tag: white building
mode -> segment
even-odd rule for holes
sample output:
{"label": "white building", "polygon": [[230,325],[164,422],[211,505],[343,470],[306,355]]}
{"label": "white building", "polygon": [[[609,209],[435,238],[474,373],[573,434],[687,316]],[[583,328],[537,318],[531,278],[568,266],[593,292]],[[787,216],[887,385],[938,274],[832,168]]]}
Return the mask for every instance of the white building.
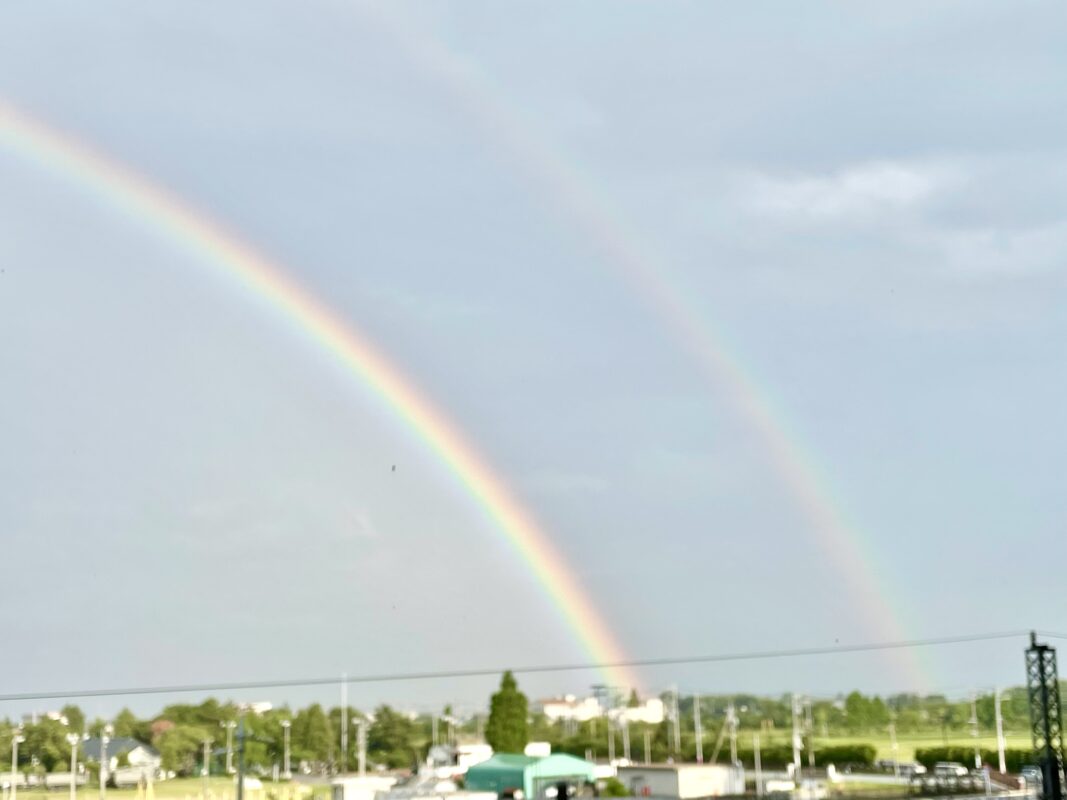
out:
{"label": "white building", "polygon": [[713,764],[661,764],[657,765],[620,765],[617,769],[618,780],[629,789],[634,797],[676,798],[680,800],[728,795],[742,795],[745,791],[745,779],[743,767]]}
{"label": "white building", "polygon": [[665,709],[663,701],[658,698],[650,698],[640,705],[632,707],[619,707],[608,712],[608,716],[613,720],[620,723],[637,723],[660,724],[665,717]]}
{"label": "white building", "polygon": [[593,697],[579,699],[572,695],[567,695],[563,697],[543,700],[539,702],[542,713],[551,721],[572,720],[583,722],[602,716],[603,710],[598,700]]}

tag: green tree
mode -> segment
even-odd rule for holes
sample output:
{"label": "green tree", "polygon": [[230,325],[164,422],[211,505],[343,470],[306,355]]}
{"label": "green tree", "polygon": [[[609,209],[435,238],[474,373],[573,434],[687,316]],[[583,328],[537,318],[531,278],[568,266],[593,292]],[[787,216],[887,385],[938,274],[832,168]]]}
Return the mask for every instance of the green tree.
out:
{"label": "green tree", "polygon": [[61,721],[44,718],[37,723],[24,726],[25,743],[19,747],[19,763],[29,763],[35,757],[46,772],[50,772],[63,767],[69,759],[70,747],[66,740],[68,729]]}
{"label": "green tree", "polygon": [[368,752],[374,760],[391,768],[410,767],[417,757],[420,744],[417,734],[415,722],[384,704],[375,711],[374,719],[367,733]]}
{"label": "green tree", "polygon": [[176,725],[159,735],[156,746],[160,753],[163,768],[175,771],[182,775],[191,775],[195,770],[202,752],[203,742],[211,737],[203,728],[186,725]]}
{"label": "green tree", "polygon": [[84,731],[86,722],[84,714],[78,706],[73,704],[67,704],[61,710],[62,716],[66,718],[71,730],[79,733]]}
{"label": "green tree", "polygon": [[627,705],[631,708],[636,708],[640,706],[640,700],[636,689],[632,689],[629,698]]}
{"label": "green tree", "polygon": [[333,729],[330,720],[320,704],[316,703],[297,713],[292,722],[292,752],[298,760],[306,760],[326,764],[332,761],[335,750]]}
{"label": "green tree", "polygon": [[528,702],[526,696],[519,691],[516,680],[511,672],[507,670],[502,677],[500,689],[491,696],[489,717],[486,727],[486,739],[496,752],[511,753],[522,753],[528,741]]}
{"label": "green tree", "polygon": [[127,708],[123,708],[113,720],[114,736],[119,737],[126,737],[133,738],[146,743],[150,742],[151,738],[150,722],[139,720],[135,714]]}

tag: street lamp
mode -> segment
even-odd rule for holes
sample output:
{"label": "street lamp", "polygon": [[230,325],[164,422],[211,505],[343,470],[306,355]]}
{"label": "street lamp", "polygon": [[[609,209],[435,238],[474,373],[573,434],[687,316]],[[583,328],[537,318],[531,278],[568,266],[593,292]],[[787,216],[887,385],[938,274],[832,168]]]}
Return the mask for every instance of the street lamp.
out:
{"label": "street lamp", "polygon": [[22,726],[20,725],[12,737],[12,778],[10,796],[10,800],[16,800],[18,783],[18,772],[17,768],[18,760],[18,745],[26,740],[22,732]]}
{"label": "street lamp", "polygon": [[81,737],[75,733],[68,733],[66,738],[71,747],[71,763],[70,786],[70,800],[76,800],[76,780],[77,758],[78,743]]}
{"label": "street lamp", "polygon": [[201,771],[203,782],[203,794],[204,800],[207,800],[208,794],[208,785],[210,770],[210,747],[213,742],[210,738],[203,741],[203,762]]}
{"label": "street lamp", "polygon": [[107,753],[107,747],[114,730],[112,724],[106,724],[103,729],[100,740],[100,774],[99,778],[100,800],[106,800],[106,787],[109,771],[109,765]]}
{"label": "street lamp", "polygon": [[281,721],[281,725],[283,729],[284,748],[283,763],[283,772],[282,777],[289,781],[292,777],[290,766],[290,735],[291,721],[287,719]]}
{"label": "street lamp", "polygon": [[227,730],[227,743],[226,766],[226,770],[228,774],[234,773],[233,762],[233,731],[236,726],[236,722],[232,721],[220,722],[219,725]]}

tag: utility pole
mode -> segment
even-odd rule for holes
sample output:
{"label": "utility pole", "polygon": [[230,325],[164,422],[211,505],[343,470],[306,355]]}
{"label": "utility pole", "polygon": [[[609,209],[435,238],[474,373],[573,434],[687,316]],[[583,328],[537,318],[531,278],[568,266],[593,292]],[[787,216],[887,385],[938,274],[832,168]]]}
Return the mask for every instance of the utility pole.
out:
{"label": "utility pole", "polygon": [[693,702],[695,745],[696,760],[698,764],[703,764],[703,733],[701,725],[700,700],[700,695],[694,695]]}
{"label": "utility pole", "polygon": [[358,759],[358,767],[360,777],[365,776],[366,770],[366,720],[361,718],[358,722],[357,735]]}
{"label": "utility pole", "polygon": [[16,800],[17,796],[18,780],[19,775],[18,770],[18,745],[26,740],[25,739],[21,723],[18,728],[14,731],[12,738],[12,771],[11,781],[10,800]]}
{"label": "utility pole", "polygon": [[1043,800],[1063,800],[1063,755],[1062,724],[1056,653],[1054,648],[1036,642],[1036,633],[1031,632],[1031,646],[1026,652],[1027,684],[1033,748],[1041,764],[1043,775]]}
{"label": "utility pole", "polygon": [[734,703],[731,701],[728,706],[727,712],[728,716],[730,743],[730,748],[731,766],[737,766],[738,761],[737,754],[737,738],[738,720]]}
{"label": "utility pole", "polygon": [[808,757],[809,769],[814,770],[815,765],[814,756],[814,725],[812,701],[809,696],[805,700],[805,726],[807,730]]}
{"label": "utility pole", "polygon": [[347,674],[342,672],[341,681],[340,737],[341,757],[341,774],[347,774],[347,764],[349,735],[348,716],[348,689]]}
{"label": "utility pole", "polygon": [[629,724],[627,718],[621,720],[622,724],[623,750],[624,758],[629,764],[631,757],[629,730]]}
{"label": "utility pole", "polygon": [[106,790],[109,771],[109,760],[107,754],[107,749],[113,729],[112,725],[106,724],[102,732],[100,739],[101,744],[100,755],[100,769],[99,782],[100,800],[106,800]]}
{"label": "utility pole", "polygon": [[756,794],[758,798],[763,798],[763,786],[761,760],[760,737],[758,734],[753,734],[753,747],[756,789]]}
{"label": "utility pole", "polygon": [[239,725],[237,734],[238,744],[238,749],[237,756],[238,760],[237,775],[236,800],[243,800],[244,794],[245,749],[245,730],[244,717],[242,713],[239,721]]}
{"label": "utility pole", "polygon": [[680,714],[679,691],[676,684],[673,691],[673,722],[674,744],[674,754],[680,756],[681,752],[680,731]]}
{"label": "utility pole", "polygon": [[890,738],[893,761],[894,777],[899,779],[900,775],[900,772],[898,756],[898,747],[896,735],[895,720],[891,720],[888,727]]}
{"label": "utility pole", "polygon": [[437,746],[439,742],[438,731],[438,719],[435,713],[431,716],[431,736],[432,746]]}
{"label": "utility pole", "polygon": [[791,697],[792,740],[794,776],[798,776],[801,766],[800,743],[800,737],[798,723],[798,698],[794,693]]}
{"label": "utility pole", "polygon": [[647,729],[644,733],[644,761],[645,765],[651,765],[651,733]]}
{"label": "utility pole", "polygon": [[1005,739],[1003,729],[1003,722],[1001,705],[1002,697],[1001,689],[997,686],[994,695],[995,718],[998,755],[998,769],[1000,773],[1006,773]]}
{"label": "utility pole", "polygon": [[608,758],[609,764],[613,763],[615,759],[615,735],[614,728],[609,719],[607,724],[608,732],[607,747],[608,745]]}
{"label": "utility pole", "polygon": [[291,720],[286,719],[281,721],[281,725],[283,729],[283,773],[282,777],[287,780],[292,779],[290,755],[290,736]]}
{"label": "utility pole", "polygon": [[976,771],[982,768],[978,729],[977,706],[977,693],[972,691],[971,700],[971,717],[970,721],[971,727],[971,733],[974,745],[974,762]]}

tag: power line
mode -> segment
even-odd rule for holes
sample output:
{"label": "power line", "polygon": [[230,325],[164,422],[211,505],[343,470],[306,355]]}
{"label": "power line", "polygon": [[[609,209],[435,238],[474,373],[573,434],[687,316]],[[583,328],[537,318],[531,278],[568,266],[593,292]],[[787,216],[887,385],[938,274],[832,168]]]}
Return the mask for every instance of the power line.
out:
{"label": "power line", "polygon": [[[349,675],[347,683],[374,683],[435,680],[498,675],[507,669],[514,673],[526,674],[592,670],[613,667],[651,667],[690,664],[764,660],[879,651],[977,642],[1030,636],[1029,630],[1008,631],[888,642],[743,652],[737,653],[627,660],[604,662],[512,667],[475,668],[469,669],[359,675]],[[274,680],[74,690],[13,693],[0,695],[0,702],[11,701],[183,693],[335,685],[339,683],[337,675],[329,677],[318,677]],[[1067,639],[1067,635],[1048,632],[1038,632],[1041,636]]]}

